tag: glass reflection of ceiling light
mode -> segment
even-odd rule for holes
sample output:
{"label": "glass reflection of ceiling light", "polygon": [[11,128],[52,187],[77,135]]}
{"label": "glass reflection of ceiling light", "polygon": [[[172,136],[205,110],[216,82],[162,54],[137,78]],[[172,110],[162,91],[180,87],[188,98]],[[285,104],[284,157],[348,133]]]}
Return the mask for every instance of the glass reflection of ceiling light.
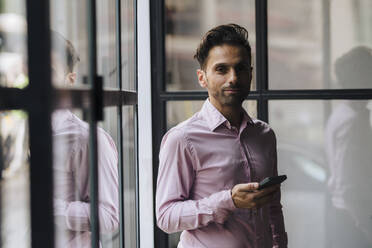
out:
{"label": "glass reflection of ceiling light", "polygon": [[326,173],[324,169],[320,166],[312,161],[300,156],[295,156],[293,159],[306,174],[307,174],[318,181],[324,183],[326,180]]}

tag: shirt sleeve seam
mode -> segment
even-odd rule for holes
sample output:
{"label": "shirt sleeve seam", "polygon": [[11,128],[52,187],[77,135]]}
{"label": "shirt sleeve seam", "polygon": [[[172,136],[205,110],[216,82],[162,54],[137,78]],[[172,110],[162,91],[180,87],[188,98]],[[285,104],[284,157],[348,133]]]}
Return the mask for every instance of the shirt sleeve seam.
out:
{"label": "shirt sleeve seam", "polygon": [[183,134],[183,138],[185,139],[186,147],[187,148],[188,148],[191,154],[194,164],[193,162],[193,165],[192,165],[195,172],[196,168],[194,167],[196,164],[196,160],[197,162],[196,157],[195,150],[192,144],[191,143],[191,142],[187,136],[186,132],[184,131],[186,130],[182,130]]}

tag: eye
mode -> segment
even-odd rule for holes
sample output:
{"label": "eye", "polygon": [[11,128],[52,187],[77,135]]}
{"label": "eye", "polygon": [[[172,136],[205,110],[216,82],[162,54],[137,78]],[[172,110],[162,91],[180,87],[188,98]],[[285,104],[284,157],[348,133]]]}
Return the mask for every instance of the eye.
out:
{"label": "eye", "polygon": [[249,72],[250,70],[250,66],[246,64],[240,64],[238,65],[237,65],[235,69],[237,73],[238,72]]}
{"label": "eye", "polygon": [[227,72],[227,70],[226,66],[217,66],[215,69],[217,73],[223,74]]}

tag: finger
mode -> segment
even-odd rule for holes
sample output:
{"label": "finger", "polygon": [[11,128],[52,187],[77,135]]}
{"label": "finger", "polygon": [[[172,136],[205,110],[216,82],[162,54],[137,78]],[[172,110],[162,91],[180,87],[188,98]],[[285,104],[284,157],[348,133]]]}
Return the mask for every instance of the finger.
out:
{"label": "finger", "polygon": [[267,204],[273,200],[273,194],[268,194],[270,195],[267,195],[258,199],[255,201],[256,205],[257,210],[258,209]]}
{"label": "finger", "polygon": [[260,183],[255,182],[253,183],[240,184],[239,191],[244,191],[249,192],[253,191],[258,190],[259,184]]}
{"label": "finger", "polygon": [[273,186],[266,188],[262,190],[260,190],[256,193],[255,197],[260,198],[267,195],[275,193],[279,190],[280,186],[276,185],[274,186]]}

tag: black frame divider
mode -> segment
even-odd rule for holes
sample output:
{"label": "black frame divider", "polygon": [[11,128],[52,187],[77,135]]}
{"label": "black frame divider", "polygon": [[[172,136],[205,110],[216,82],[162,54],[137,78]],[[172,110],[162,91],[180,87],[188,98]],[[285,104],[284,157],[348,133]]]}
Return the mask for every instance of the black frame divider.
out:
{"label": "black frame divider", "polygon": [[[122,108],[119,104],[117,107],[118,119],[118,147],[119,153],[118,164],[119,186],[119,207],[120,211],[119,218],[119,244],[120,248],[125,248],[124,238],[125,234],[124,205],[124,184],[123,179],[124,175],[123,150],[124,146],[123,145],[123,127],[122,112]],[[121,29],[121,0],[115,0],[116,13],[116,17],[115,21],[116,29],[116,65],[118,69],[117,72],[117,79],[118,85],[120,92],[122,89],[122,64]]]}
{"label": "black frame divider", "polygon": [[96,0],[88,0],[87,3],[88,42],[88,82],[92,88],[90,97],[92,102],[89,115],[89,143],[90,169],[89,173],[90,181],[90,211],[91,237],[91,248],[99,248],[99,230],[98,207],[98,169],[97,126],[97,121],[103,119],[103,105],[100,106],[100,96],[102,99],[102,92],[103,82],[102,78],[97,75],[97,44],[96,21]]}
{"label": "black frame divider", "polygon": [[257,114],[258,118],[268,123],[268,99],[263,96],[263,93],[268,90],[268,37],[267,8],[267,0],[255,0],[256,24],[256,61],[257,65],[256,69],[256,73],[258,96],[258,105]]}
{"label": "black frame divider", "polygon": [[51,83],[50,32],[49,5],[49,0],[39,0],[31,2],[26,0],[27,18],[28,28],[27,32],[28,38],[28,58],[29,78],[30,84],[27,89],[28,93],[33,96],[32,108],[30,103],[26,104],[26,109],[29,113],[30,145],[30,174],[31,196],[31,241],[32,247],[54,247],[54,241],[53,192],[52,151],[51,121],[52,101],[51,94],[52,88]]}
{"label": "black frame divider", "polygon": [[[136,220],[137,226],[136,224],[137,243],[137,247],[141,247],[140,240],[140,214],[139,207],[140,209],[139,182],[139,158],[138,154],[139,148],[139,142],[138,135],[139,131],[138,116],[138,104],[134,106],[133,105],[134,111],[134,117],[135,137],[134,135],[135,141],[135,160],[136,166],[135,170],[136,178]],[[134,23],[134,39],[135,47],[134,51],[135,67],[135,89],[137,93],[138,91],[138,49],[138,23],[137,18],[135,18]],[[133,1],[134,7],[134,13],[137,13],[138,9],[138,2],[139,1],[135,0]],[[137,94],[136,96],[136,103],[137,101]]]}
{"label": "black frame divider", "polygon": [[[152,94],[152,130],[153,136],[152,140],[153,146],[153,186],[154,190],[153,192],[156,192],[156,186],[158,170],[158,154],[162,137],[166,129],[166,112],[165,101],[158,96],[165,92],[165,38],[164,11],[165,5],[164,1],[150,1],[150,16],[151,58],[151,78],[152,86],[151,84]],[[168,235],[159,229],[156,224],[155,206],[154,208],[154,237],[155,247],[164,248],[168,247]],[[155,204],[155,193],[154,194],[153,198]]]}

